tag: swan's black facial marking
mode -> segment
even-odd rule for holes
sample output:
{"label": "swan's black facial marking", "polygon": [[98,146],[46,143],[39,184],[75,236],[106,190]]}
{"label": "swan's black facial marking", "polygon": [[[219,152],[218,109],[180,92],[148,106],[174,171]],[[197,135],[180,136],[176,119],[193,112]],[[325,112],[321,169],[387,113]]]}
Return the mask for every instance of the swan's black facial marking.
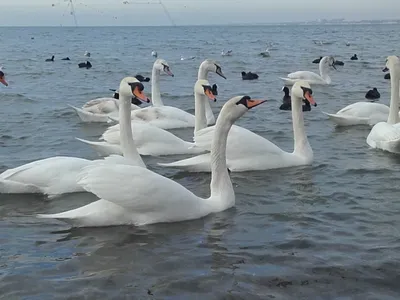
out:
{"label": "swan's black facial marking", "polygon": [[138,82],[129,82],[131,83],[127,83],[131,86],[132,94],[137,86],[140,92],[144,90],[144,85],[142,83]]}
{"label": "swan's black facial marking", "polygon": [[308,92],[311,96],[312,94],[312,89],[305,87],[301,87],[303,91],[303,95],[305,98],[305,94]]}
{"label": "swan's black facial marking", "polygon": [[226,79],[226,77],[223,73],[221,67],[219,65],[215,64],[216,68],[216,71],[215,71],[217,74],[225,79]]}
{"label": "swan's black facial marking", "polygon": [[[387,66],[385,66],[382,71],[384,72],[388,72],[389,70]],[[388,59],[385,60],[385,65],[387,65],[388,61]]]}
{"label": "swan's black facial marking", "polygon": [[173,77],[174,77],[174,75],[171,71],[169,66],[163,63],[162,62],[163,70],[164,72]]}
{"label": "swan's black facial marking", "polygon": [[248,101],[251,101],[251,97],[249,96],[245,96],[241,98],[236,104],[237,105],[241,104],[245,106],[245,107],[249,109],[248,105]]}
{"label": "swan's black facial marking", "polygon": [[5,75],[3,71],[0,71],[0,78],[3,78]]}

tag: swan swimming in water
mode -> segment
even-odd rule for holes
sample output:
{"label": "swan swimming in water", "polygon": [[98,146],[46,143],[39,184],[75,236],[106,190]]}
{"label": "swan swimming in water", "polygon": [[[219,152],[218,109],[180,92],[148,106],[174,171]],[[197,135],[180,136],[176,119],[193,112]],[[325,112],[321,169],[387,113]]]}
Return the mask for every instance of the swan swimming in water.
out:
{"label": "swan swimming in water", "polygon": [[[114,98],[98,98],[89,101],[80,108],[70,105],[77,113],[80,118],[83,122],[100,122],[107,123],[109,120],[109,116],[118,117],[119,101]],[[161,99],[161,95],[159,87],[159,81],[160,73],[164,72],[168,75],[173,77],[173,73],[171,72],[170,67],[166,61],[162,59],[158,59],[153,63],[152,76],[152,102],[153,106],[163,106],[163,103]],[[133,104],[131,106],[131,110],[137,110],[142,109],[138,106]]]}
{"label": "swan swimming in water", "polygon": [[[206,152],[207,151],[193,143],[185,141],[165,130],[144,122],[133,121],[131,124],[134,142],[137,147],[138,152],[142,155],[160,156],[163,155],[188,154],[197,154]],[[207,80],[198,80],[194,86],[195,98],[195,132],[207,127],[207,122],[205,112],[205,103],[209,101],[217,101],[212,91],[212,87]],[[107,129],[100,139],[104,141],[97,142],[93,142],[81,139],[77,139],[89,145],[100,155],[122,154],[122,149],[120,143],[120,125],[118,124]]]}
{"label": "swan swimming in water", "polygon": [[105,160],[97,160],[93,161],[85,159],[74,157],[57,156],[39,160],[11,169],[9,169],[0,174],[0,193],[7,194],[36,193],[48,195],[50,197],[54,197],[66,193],[80,192],[85,191],[83,187],[77,183],[76,176],[81,172],[84,167],[98,163],[123,164],[129,164],[145,168],[145,165],[140,156],[133,141],[129,118],[130,110],[130,100],[133,95],[144,101],[149,101],[143,92],[144,86],[135,78],[131,77],[127,77],[122,80],[120,85],[121,107],[119,111],[121,118],[121,141],[124,157],[118,156],[113,156],[105,158]]}
{"label": "swan swimming in water", "polygon": [[[294,139],[294,151],[291,153],[283,150],[268,140],[240,126],[233,126],[228,136],[227,153],[227,166],[231,172],[255,171],[306,165],[313,163],[313,152],[308,140],[305,130],[302,108],[303,99],[308,100],[312,105],[317,106],[312,96],[312,91],[310,85],[305,81],[299,81],[294,84],[292,88],[292,115]],[[183,170],[191,172],[210,172],[211,168],[211,155],[209,153],[170,163],[159,163],[160,166],[177,168]],[[211,126],[197,132],[194,138],[197,145],[209,150],[213,140],[216,126]]]}
{"label": "swan swimming in water", "polygon": [[[227,168],[226,155],[227,137],[233,123],[250,109],[262,104],[265,100],[255,100],[248,96],[237,96],[226,102],[222,108],[215,127],[214,136],[211,148],[211,169],[210,198],[200,198],[176,182],[147,169],[128,165],[109,164],[90,166],[84,169],[78,176],[78,183],[86,190],[96,195],[101,199],[87,205],[71,210],[59,213],[38,215],[39,218],[48,218],[61,220],[75,227],[92,227],[120,225],[132,225],[139,226],[157,223],[166,223],[197,219],[213,213],[221,212],[235,205],[235,194]],[[252,149],[248,148],[244,156],[252,157]]]}
{"label": "swan swimming in water", "polygon": [[[147,107],[136,111],[132,111],[131,116],[132,120],[146,122],[163,129],[171,129],[178,128],[195,127],[195,116],[178,108],[170,106],[162,106],[158,107]],[[222,77],[226,79],[221,69],[221,66],[212,60],[204,60],[200,66],[198,75],[198,79],[207,79],[208,73],[212,71],[215,72]],[[210,104],[206,103],[206,111],[207,123],[208,125],[213,124],[215,120]],[[112,117],[112,119],[118,121],[117,118]]]}
{"label": "swan swimming in water", "polygon": [[336,68],[334,64],[335,60],[332,56],[324,56],[319,63],[319,67],[320,75],[313,72],[307,71],[298,71],[287,75],[287,78],[280,78],[285,81],[285,85],[293,85],[297,81],[301,80],[306,81],[310,84],[315,85],[327,85],[331,84],[331,79],[327,73],[330,67]]}
{"label": "swan swimming in water", "polygon": [[400,100],[399,96],[400,74],[400,59],[396,56],[389,56],[386,60],[386,66],[383,71],[385,72],[389,69],[391,76],[391,95],[389,115],[387,121],[378,123],[373,126],[366,140],[367,143],[370,147],[394,153],[400,154],[400,128],[399,105]]}

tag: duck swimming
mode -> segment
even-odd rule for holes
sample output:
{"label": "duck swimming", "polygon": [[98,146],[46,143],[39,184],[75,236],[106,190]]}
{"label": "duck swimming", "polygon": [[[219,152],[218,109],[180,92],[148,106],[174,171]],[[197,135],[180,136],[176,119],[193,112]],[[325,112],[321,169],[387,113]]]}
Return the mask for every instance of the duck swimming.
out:
{"label": "duck swimming", "polygon": [[249,72],[247,73],[243,71],[242,73],[241,71],[242,79],[245,80],[254,80],[259,78],[259,76],[255,73]]}
{"label": "duck swimming", "polygon": [[1,83],[6,86],[8,86],[8,84],[6,80],[5,81],[5,76],[4,72],[0,69],[0,83]]}
{"label": "duck swimming", "polygon": [[55,56],[53,54],[52,58],[44,60],[46,61],[44,62],[54,62],[54,60]]}
{"label": "duck swimming", "polygon": [[384,79],[391,79],[390,73],[388,73],[384,75]]}
{"label": "duck swimming", "polygon": [[61,60],[68,61],[70,61],[70,58],[68,57],[64,57],[66,58],[62,58]]}
{"label": "duck swimming", "polygon": [[354,60],[358,60],[358,58],[356,54],[355,54],[349,59]]}
{"label": "duck swimming", "polygon": [[333,64],[336,65],[340,66],[344,66],[344,62],[343,61],[335,60]]}
{"label": "duck swimming", "polygon": [[365,96],[365,98],[371,100],[375,100],[380,98],[380,94],[375,86],[373,89],[368,91]]}
{"label": "duck swimming", "polygon": [[79,69],[80,68],[86,68],[88,69],[92,67],[92,64],[88,61],[85,62],[81,63],[78,64]]}

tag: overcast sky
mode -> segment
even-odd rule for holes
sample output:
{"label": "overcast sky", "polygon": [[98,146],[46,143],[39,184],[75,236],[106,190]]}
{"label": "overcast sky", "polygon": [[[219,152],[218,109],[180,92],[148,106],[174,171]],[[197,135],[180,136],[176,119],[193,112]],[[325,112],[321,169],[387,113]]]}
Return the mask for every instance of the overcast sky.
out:
{"label": "overcast sky", "polygon": [[[400,0],[229,0],[162,0],[172,19],[178,25],[189,25],[193,24],[200,25],[213,24],[285,22],[292,21],[307,21],[325,18],[345,18],[351,20],[374,19],[395,19],[400,18]],[[161,5],[157,4],[159,0],[127,0],[128,4],[123,4],[124,0],[73,0],[78,24],[83,26],[112,25],[172,25]],[[66,26],[74,24],[73,18],[69,13],[68,0],[0,0],[0,26],[57,26],[62,25]]]}

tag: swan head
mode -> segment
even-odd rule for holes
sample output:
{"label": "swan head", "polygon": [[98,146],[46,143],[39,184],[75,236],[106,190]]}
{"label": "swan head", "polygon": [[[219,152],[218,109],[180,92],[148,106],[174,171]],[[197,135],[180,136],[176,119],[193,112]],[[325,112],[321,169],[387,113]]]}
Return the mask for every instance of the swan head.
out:
{"label": "swan head", "polygon": [[206,80],[197,80],[194,88],[194,92],[198,94],[207,96],[209,99],[215,102],[217,101],[216,96],[215,98],[214,92],[216,88],[211,86],[210,83]]}
{"label": "swan head", "polygon": [[389,56],[386,58],[385,67],[385,68],[381,71],[386,72],[392,69],[398,68],[400,64],[400,58],[397,56]]}
{"label": "swan head", "polygon": [[5,81],[5,76],[4,72],[0,70],[0,81],[3,85],[8,86],[8,84],[6,80]]}
{"label": "swan head", "polygon": [[214,72],[225,79],[227,79],[225,75],[223,74],[222,70],[221,65],[214,60],[209,59],[205,59],[200,66],[200,68],[202,68],[210,72]]}
{"label": "swan head", "polygon": [[317,106],[317,104],[314,99],[312,95],[312,91],[311,87],[307,81],[298,81],[293,85],[292,90],[292,96],[295,99],[307,100],[311,105]]}
{"label": "swan head", "polygon": [[168,75],[174,77],[174,75],[171,71],[168,62],[163,59],[157,59],[154,63],[154,67],[161,72],[165,72]]}
{"label": "swan head", "polygon": [[119,95],[121,100],[121,96],[126,97],[130,102],[132,97],[133,97],[143,102],[149,103],[150,99],[145,95],[143,91],[144,89],[144,85],[138,80],[134,77],[125,77],[121,82],[119,88]]}
{"label": "swan head", "polygon": [[324,68],[328,68],[331,67],[335,69],[336,70],[335,64],[335,60],[333,56],[327,56],[323,57],[320,61],[320,65],[324,67]]}
{"label": "swan head", "polygon": [[245,96],[241,95],[243,96],[237,96],[232,98],[226,102],[221,110],[220,115],[223,115],[223,118],[228,120],[233,123],[234,122],[247,112],[248,110],[253,108],[267,101],[268,100],[259,100],[253,99],[249,96],[245,95]]}

